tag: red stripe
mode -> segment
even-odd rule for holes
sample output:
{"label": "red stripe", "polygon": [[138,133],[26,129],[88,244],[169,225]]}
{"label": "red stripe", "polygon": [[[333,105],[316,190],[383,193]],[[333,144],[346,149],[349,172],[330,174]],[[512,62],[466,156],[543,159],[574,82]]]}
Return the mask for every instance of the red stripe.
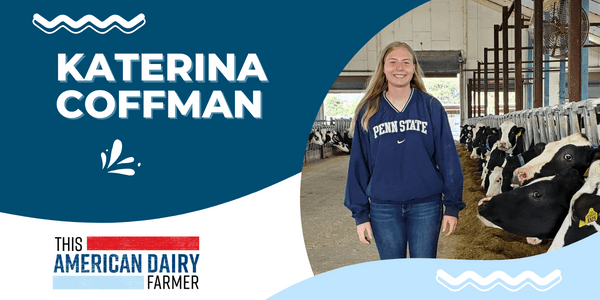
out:
{"label": "red stripe", "polygon": [[87,250],[199,250],[199,237],[181,237],[177,236],[169,237],[96,237],[89,236],[91,237],[87,237]]}

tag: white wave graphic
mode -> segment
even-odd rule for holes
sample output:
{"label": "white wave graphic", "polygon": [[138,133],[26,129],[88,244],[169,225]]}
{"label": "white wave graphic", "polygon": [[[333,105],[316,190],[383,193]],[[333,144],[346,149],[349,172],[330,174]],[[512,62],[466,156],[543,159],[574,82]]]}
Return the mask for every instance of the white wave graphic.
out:
{"label": "white wave graphic", "polygon": [[[539,291],[546,291],[559,283],[562,279],[560,270],[555,270],[543,278],[531,271],[526,271],[513,278],[502,271],[495,271],[487,277],[482,277],[478,274],[472,271],[467,271],[455,278],[441,269],[437,271],[436,280],[443,286],[452,291],[457,292],[470,285],[481,291],[488,291],[499,285],[510,291],[515,292],[527,285],[529,285]],[[473,281],[477,284],[475,284],[469,281]],[[528,281],[534,282],[534,284]]]}
{"label": "white wave graphic", "polygon": [[[97,32],[97,33],[104,34],[116,27],[124,33],[129,35],[145,25],[145,14],[140,14],[138,15],[130,21],[128,21],[118,15],[112,15],[105,20],[101,21],[93,15],[87,15],[76,21],[65,15],[59,15],[50,22],[40,15],[36,13],[33,17],[32,23],[46,34],[52,34],[63,28],[74,34],[78,34],[87,29],[90,28]],[[73,30],[66,26],[64,24],[70,26]],[[118,26],[114,23],[118,23],[121,27]],[[94,26],[89,25],[89,23],[93,24]]]}

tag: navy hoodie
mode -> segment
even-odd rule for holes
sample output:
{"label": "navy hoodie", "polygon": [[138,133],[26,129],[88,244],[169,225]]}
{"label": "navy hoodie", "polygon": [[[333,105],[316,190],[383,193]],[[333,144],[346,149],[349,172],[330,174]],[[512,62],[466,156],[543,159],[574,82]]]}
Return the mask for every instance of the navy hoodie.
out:
{"label": "navy hoodie", "polygon": [[458,212],[466,206],[462,201],[463,177],[462,169],[446,113],[441,103],[431,95],[413,88],[411,95],[402,111],[398,111],[383,94],[379,101],[379,109],[370,119],[367,133],[360,124],[365,108],[361,110],[356,120],[345,195],[345,206],[350,209],[357,225],[369,221],[369,200],[376,203],[391,203],[406,204],[439,201],[442,193],[445,215],[458,217]]}

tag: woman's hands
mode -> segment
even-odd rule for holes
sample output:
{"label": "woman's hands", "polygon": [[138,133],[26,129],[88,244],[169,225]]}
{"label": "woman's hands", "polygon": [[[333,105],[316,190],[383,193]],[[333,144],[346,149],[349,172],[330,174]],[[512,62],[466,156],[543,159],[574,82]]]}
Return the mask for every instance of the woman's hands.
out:
{"label": "woman's hands", "polygon": [[457,221],[458,221],[456,217],[446,215],[443,217],[442,224],[442,232],[446,232],[446,228],[448,228],[448,232],[444,235],[446,236],[448,236],[451,234],[455,231],[457,225]]}
{"label": "woman's hands", "polygon": [[370,244],[370,240],[374,239],[373,238],[372,229],[369,221],[361,224],[357,225],[357,233],[359,238],[362,243],[366,244]]}

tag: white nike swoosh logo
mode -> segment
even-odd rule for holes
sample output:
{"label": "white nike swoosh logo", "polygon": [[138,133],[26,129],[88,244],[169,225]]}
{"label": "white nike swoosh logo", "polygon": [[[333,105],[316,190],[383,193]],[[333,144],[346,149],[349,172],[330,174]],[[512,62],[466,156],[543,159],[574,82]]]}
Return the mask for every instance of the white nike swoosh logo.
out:
{"label": "white nike swoosh logo", "polygon": [[398,139],[397,144],[402,144],[405,140],[405,139],[401,141],[399,140]]}

